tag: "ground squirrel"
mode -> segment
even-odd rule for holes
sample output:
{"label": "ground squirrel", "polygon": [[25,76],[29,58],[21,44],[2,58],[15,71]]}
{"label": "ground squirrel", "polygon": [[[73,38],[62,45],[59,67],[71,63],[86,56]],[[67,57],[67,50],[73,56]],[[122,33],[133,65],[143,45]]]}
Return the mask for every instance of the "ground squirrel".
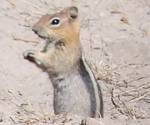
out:
{"label": "ground squirrel", "polygon": [[97,83],[92,72],[83,57],[79,38],[80,32],[80,25],[78,17],[78,8],[73,6],[72,7],[68,7],[61,11],[57,13],[50,15],[46,15],[42,16],[40,20],[33,26],[33,31],[40,37],[46,40],[46,45],[42,51],[34,51],[30,50],[25,52],[24,55],[25,58],[36,63],[40,67],[48,72],[54,88],[54,110],[55,114],[66,113],[70,113],[79,115],[87,117],[96,117],[100,116],[103,117],[103,101],[100,87]]}

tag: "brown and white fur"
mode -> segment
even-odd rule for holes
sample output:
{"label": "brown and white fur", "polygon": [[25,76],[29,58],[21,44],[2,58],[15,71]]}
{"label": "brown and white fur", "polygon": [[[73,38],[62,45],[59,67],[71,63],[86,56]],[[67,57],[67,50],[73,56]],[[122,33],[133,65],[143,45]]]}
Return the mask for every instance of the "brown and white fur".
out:
{"label": "brown and white fur", "polygon": [[101,90],[99,85],[98,85],[90,68],[87,64],[82,55],[80,40],[80,25],[78,17],[78,11],[77,7],[72,6],[65,9],[57,13],[50,15],[46,15],[42,16],[40,20],[33,26],[33,31],[40,37],[46,40],[46,45],[42,51],[36,51],[30,50],[25,52],[24,55],[25,58],[37,64],[38,66],[47,71],[52,82],[54,89],[54,108],[55,114],[66,113],[70,113],[79,115],[87,117],[96,117],[100,116],[103,117],[103,102]]}

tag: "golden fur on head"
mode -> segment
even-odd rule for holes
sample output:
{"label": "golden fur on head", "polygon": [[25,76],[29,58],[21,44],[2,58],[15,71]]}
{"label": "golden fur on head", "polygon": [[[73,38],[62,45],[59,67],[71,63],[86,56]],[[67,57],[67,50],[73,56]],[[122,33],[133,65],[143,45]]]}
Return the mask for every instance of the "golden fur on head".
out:
{"label": "golden fur on head", "polygon": [[[42,16],[42,18],[33,26],[33,30],[37,32],[38,34],[39,35],[43,37],[49,37],[53,36],[57,38],[58,37],[62,38],[63,39],[67,42],[79,42],[79,37],[80,27],[78,17],[78,9],[75,7],[68,7],[61,11],[52,15],[47,15],[49,14]],[[54,19],[58,19],[60,20],[60,24],[57,26],[53,26],[51,23],[51,21]]]}

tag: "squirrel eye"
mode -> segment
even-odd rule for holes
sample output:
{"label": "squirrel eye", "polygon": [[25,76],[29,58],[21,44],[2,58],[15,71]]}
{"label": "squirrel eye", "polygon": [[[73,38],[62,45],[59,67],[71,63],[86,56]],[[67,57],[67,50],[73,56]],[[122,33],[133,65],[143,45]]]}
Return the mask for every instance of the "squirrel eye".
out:
{"label": "squirrel eye", "polygon": [[51,25],[59,25],[60,23],[60,19],[58,18],[53,18],[51,21]]}

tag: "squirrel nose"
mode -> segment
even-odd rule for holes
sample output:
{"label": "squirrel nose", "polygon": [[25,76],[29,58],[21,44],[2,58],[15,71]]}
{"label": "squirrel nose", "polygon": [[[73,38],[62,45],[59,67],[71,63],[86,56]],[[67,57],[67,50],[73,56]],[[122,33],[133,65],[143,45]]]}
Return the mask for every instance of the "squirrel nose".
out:
{"label": "squirrel nose", "polygon": [[38,34],[38,31],[34,28],[31,30],[36,34]]}

